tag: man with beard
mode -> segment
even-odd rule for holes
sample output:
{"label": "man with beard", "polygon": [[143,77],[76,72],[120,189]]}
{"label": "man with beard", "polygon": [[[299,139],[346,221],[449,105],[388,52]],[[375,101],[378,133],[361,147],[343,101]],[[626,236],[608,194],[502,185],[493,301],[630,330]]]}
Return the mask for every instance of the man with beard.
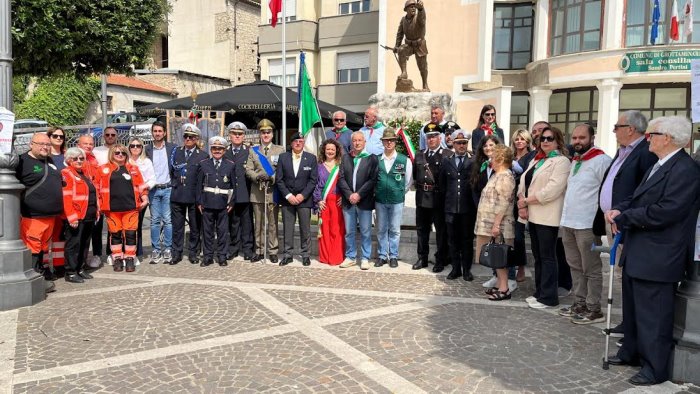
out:
{"label": "man with beard", "polygon": [[[92,135],[84,134],[78,138],[78,145],[85,153],[85,159],[86,161],[83,166],[83,172],[94,184],[99,165],[98,161],[93,153],[94,145],[94,139]],[[104,219],[104,215],[100,215],[93,228],[91,241],[93,252],[93,256],[88,262],[88,266],[92,268],[97,268],[101,266],[102,246],[102,239]],[[110,254],[109,244],[107,244],[107,253]]]}
{"label": "man with beard", "polygon": [[[176,145],[166,141],[166,126],[163,122],[157,121],[152,124],[151,130],[153,138],[153,142],[145,148],[146,156],[152,161],[155,173],[156,183],[149,193],[151,220],[151,239],[152,245],[151,264],[157,264],[161,262],[168,264],[172,261],[172,226],[170,206],[170,200],[172,188],[171,183],[171,164],[170,159],[172,152]],[[163,233],[163,242],[159,241]]]}
{"label": "man with beard", "polygon": [[559,311],[560,316],[570,317],[574,324],[590,324],[604,321],[604,316],[601,311],[600,301],[602,294],[602,267],[599,252],[591,251],[591,244],[600,244],[600,238],[595,236],[592,228],[598,205],[598,192],[606,171],[612,159],[600,149],[593,146],[595,129],[590,124],[579,124],[572,131],[571,142],[574,151],[573,162],[568,179],[568,184],[565,196],[560,227],[566,259],[571,271],[575,296],[574,304]]}

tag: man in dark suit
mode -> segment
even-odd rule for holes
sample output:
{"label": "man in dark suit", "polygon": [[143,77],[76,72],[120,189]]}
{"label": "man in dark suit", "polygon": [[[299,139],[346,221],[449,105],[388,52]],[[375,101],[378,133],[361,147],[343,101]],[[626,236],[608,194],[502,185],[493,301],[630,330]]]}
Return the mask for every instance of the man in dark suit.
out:
{"label": "man in dark suit", "polygon": [[371,240],[371,231],[372,211],[375,205],[375,197],[374,192],[377,180],[378,162],[378,156],[369,154],[365,149],[366,142],[364,133],[359,131],[352,133],[351,138],[353,148],[349,154],[342,157],[341,170],[338,181],[338,185],[342,194],[342,206],[345,225],[345,259],[339,268],[348,268],[356,265],[356,230],[359,223],[361,242],[361,253],[360,268],[367,271],[370,267],[369,260],[371,256],[372,245]]}
{"label": "man in dark suit", "polygon": [[435,254],[435,265],[432,272],[441,272],[449,259],[447,257],[447,240],[445,234],[445,225],[444,206],[438,197],[438,177],[442,163],[443,157],[451,157],[454,153],[441,146],[441,125],[430,122],[425,127],[426,150],[417,154],[413,168],[416,193],[416,226],[418,237],[417,247],[418,261],[412,266],[415,270],[428,267],[429,243],[431,228],[435,224],[437,250]]}
{"label": "man in dark suit", "polygon": [[310,218],[313,205],[313,193],[318,179],[317,160],[315,155],[303,151],[304,145],[304,139],[299,133],[295,133],[291,139],[292,152],[281,153],[277,168],[277,187],[282,197],[282,210],[284,241],[283,257],[279,264],[281,266],[288,265],[293,261],[294,239],[294,226],[298,217],[300,232],[300,252],[303,266],[310,266],[309,250],[310,244]]}
{"label": "man in dark suit", "polygon": [[236,203],[229,215],[229,221],[230,243],[227,255],[227,259],[232,259],[242,253],[245,260],[251,260],[254,255],[253,249],[254,243],[253,215],[249,197],[250,189],[250,183],[245,174],[245,166],[249,156],[248,148],[244,145],[245,133],[247,129],[245,125],[241,122],[232,122],[227,128],[229,132],[230,146],[226,151],[224,158],[233,162],[235,166],[235,199]]}
{"label": "man in dark suit", "polygon": [[641,370],[628,381],[636,385],[650,385],[665,382],[669,377],[671,356],[673,345],[674,293],[677,285],[683,278],[686,267],[692,263],[694,243],[694,229],[700,205],[700,167],[682,148],[688,144],[691,134],[691,123],[683,117],[672,116],[655,119],[650,123],[648,133],[649,149],[660,159],[645,175],[641,183],[629,198],[615,205],[605,216],[614,232],[621,231],[625,232],[625,244],[620,262],[623,267],[623,310],[625,317],[624,331],[625,339],[617,355],[608,359],[612,365],[641,365]]}
{"label": "man in dark suit", "polygon": [[[166,141],[166,127],[163,122],[155,121],[151,128],[153,139],[152,145],[147,145],[145,149],[147,157],[152,161],[155,173],[156,183],[149,191],[149,196],[151,220],[151,239],[152,245],[151,264],[157,264],[162,262],[169,264],[172,260],[172,226],[170,205],[171,187],[171,175],[172,165],[170,159],[172,152],[176,145]],[[161,245],[160,238],[162,232],[163,240]]]}
{"label": "man in dark suit", "polygon": [[[634,191],[643,180],[646,173],[658,160],[657,156],[649,151],[649,144],[644,137],[648,122],[640,111],[631,110],[623,113],[619,118],[614,128],[617,141],[620,146],[610,166],[605,173],[603,182],[600,187],[599,202],[599,209],[593,224],[593,229],[596,236],[607,235],[609,245],[612,245],[613,236],[609,225],[606,226],[603,214],[632,195]],[[623,322],[611,329],[611,335],[619,337],[623,335]],[[622,247],[617,251],[617,257],[622,255]]]}
{"label": "man in dark suit", "polygon": [[445,216],[448,244],[451,255],[452,271],[448,274],[447,279],[453,280],[462,276],[465,281],[473,281],[474,277],[470,272],[474,253],[473,245],[474,239],[474,229],[476,218],[476,207],[473,200],[469,180],[471,172],[472,161],[467,157],[469,134],[461,129],[453,132],[451,137],[455,153],[452,157],[443,159],[439,176],[439,192],[445,208]]}

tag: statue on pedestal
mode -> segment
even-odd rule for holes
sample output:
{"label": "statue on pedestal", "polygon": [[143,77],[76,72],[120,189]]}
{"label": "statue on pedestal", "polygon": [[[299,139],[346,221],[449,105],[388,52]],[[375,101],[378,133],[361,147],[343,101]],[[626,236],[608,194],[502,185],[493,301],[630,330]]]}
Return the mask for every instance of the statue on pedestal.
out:
{"label": "statue on pedestal", "polygon": [[[419,91],[430,92],[427,81],[428,74],[427,57],[428,52],[425,38],[426,28],[426,16],[424,6],[421,0],[406,0],[404,8],[406,14],[400,21],[396,37],[396,42],[393,52],[398,55],[398,62],[401,69],[401,74],[397,79],[396,88],[396,92],[414,92]],[[408,60],[411,55],[415,55],[416,60],[422,79],[422,90],[413,89],[413,82],[408,78],[406,70]]]}

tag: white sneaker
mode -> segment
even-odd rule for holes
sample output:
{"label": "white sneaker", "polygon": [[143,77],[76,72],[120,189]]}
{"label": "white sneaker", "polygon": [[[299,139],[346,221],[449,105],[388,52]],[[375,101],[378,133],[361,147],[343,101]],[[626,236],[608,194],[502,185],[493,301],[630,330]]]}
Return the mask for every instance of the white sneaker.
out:
{"label": "white sneaker", "polygon": [[491,278],[482,284],[482,287],[487,288],[492,288],[496,286],[497,282],[497,278],[496,276],[492,276]]}
{"label": "white sneaker", "polygon": [[91,268],[99,268],[101,264],[101,260],[99,256],[91,256],[93,257],[89,260],[88,265]]}
{"label": "white sneaker", "polygon": [[348,268],[357,265],[356,259],[353,259],[347,258],[338,266],[341,268]]}
{"label": "white sneaker", "polygon": [[363,270],[369,270],[370,268],[370,263],[368,260],[364,259],[362,259],[360,263],[360,269]]}
{"label": "white sneaker", "polygon": [[537,301],[536,297],[532,296],[530,296],[525,299],[525,300],[528,304],[531,303],[535,302]]}
{"label": "white sneaker", "polygon": [[543,309],[554,308],[554,307],[546,305],[535,300],[534,302],[531,302],[528,304],[530,308],[537,309]]}
{"label": "white sneaker", "polygon": [[165,262],[170,263],[172,260],[172,253],[170,249],[165,249],[162,255],[162,259],[164,263]]}
{"label": "white sneaker", "polygon": [[135,266],[139,266],[140,264],[140,260],[136,255],[134,258]]}
{"label": "white sneaker", "polygon": [[113,260],[112,255],[109,255],[107,258],[107,264],[111,266],[112,264],[113,266]]}
{"label": "white sneaker", "polygon": [[558,289],[558,297],[566,297],[570,295],[571,294],[571,290],[568,290],[564,288],[560,287]]}
{"label": "white sneaker", "polygon": [[511,293],[516,290],[517,290],[518,286],[516,280],[508,280],[508,286],[509,290]]}

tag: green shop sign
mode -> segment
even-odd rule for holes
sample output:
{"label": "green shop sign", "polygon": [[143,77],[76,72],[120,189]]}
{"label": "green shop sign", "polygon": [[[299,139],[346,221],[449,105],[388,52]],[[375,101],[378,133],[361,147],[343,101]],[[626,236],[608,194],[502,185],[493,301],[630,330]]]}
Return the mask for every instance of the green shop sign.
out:
{"label": "green shop sign", "polygon": [[631,52],[624,55],[620,62],[620,68],[626,73],[652,72],[669,71],[679,71],[690,70],[691,66],[691,61],[695,59],[700,59],[700,50],[670,50],[666,51],[657,51]]}

